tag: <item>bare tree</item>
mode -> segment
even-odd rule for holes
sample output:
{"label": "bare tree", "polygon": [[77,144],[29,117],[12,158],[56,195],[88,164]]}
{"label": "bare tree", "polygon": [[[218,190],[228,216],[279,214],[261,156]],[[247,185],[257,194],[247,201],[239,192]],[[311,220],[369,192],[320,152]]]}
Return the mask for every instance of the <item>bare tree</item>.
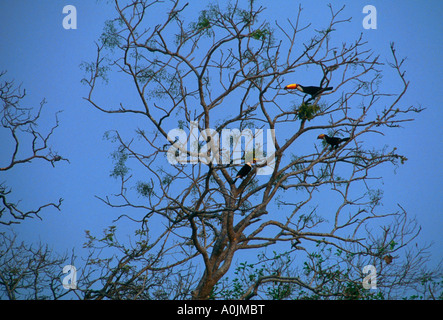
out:
{"label": "bare tree", "polygon": [[0,235],[0,300],[27,300],[58,299],[69,293],[69,290],[64,290],[61,284],[61,278],[63,267],[68,260],[67,254],[61,255],[56,254],[45,244],[29,245],[23,242],[18,243],[17,238],[14,232],[2,232]]}
{"label": "bare tree", "polygon": [[[283,254],[276,257],[262,256],[258,263],[266,262],[273,266],[250,274],[242,292],[234,297],[247,299],[260,295],[260,290],[285,284],[289,290],[278,298],[301,296],[300,290],[322,297],[360,297],[346,289],[355,287],[361,292],[362,266],[369,264],[376,266],[380,288],[397,288],[418,280],[412,275],[422,258],[423,248],[414,255],[402,255],[418,235],[420,229],[409,221],[405,211],[385,212],[379,210],[382,196],[374,169],[390,164],[397,166],[407,160],[395,147],[367,145],[372,136],[384,134],[411,120],[423,109],[400,104],[409,84],[402,64],[392,43],[390,62],[386,64],[368,46],[362,36],[354,40],[333,41],[335,31],[345,26],[349,19],[342,19],[343,8],[336,10],[330,5],[330,21],[317,25],[301,25],[302,7],[293,20],[269,22],[262,19],[263,7],[256,8],[253,0],[245,7],[234,1],[223,7],[212,3],[189,21],[185,17],[193,13],[188,4],[175,0],[164,10],[161,23],[152,26],[151,19],[160,19],[159,12],[166,5],[160,1],[116,1],[117,18],[106,22],[105,30],[97,43],[97,56],[93,62],[83,64],[86,75],[82,82],[90,89],[85,98],[94,108],[112,116],[127,115],[146,121],[131,133],[118,128],[106,136],[117,144],[114,169],[110,174],[122,183],[117,194],[98,198],[123,212],[117,220],[126,219],[135,223],[137,241],[117,241],[117,225],[107,230],[103,239],[89,235],[88,247],[97,251],[115,249],[107,259],[97,257],[88,261],[91,267],[101,270],[96,278],[89,272],[89,283],[82,288],[83,297],[96,299],[147,298],[186,298],[203,299],[225,297],[232,286],[224,277],[242,254],[274,250]],[[214,143],[226,129],[270,129],[269,147],[273,139],[275,148],[274,152],[263,152],[266,142],[250,151],[243,144],[240,158],[232,149],[242,138],[232,134],[227,146]],[[296,82],[295,73],[307,68],[319,77],[316,86],[334,88],[312,97],[284,89],[287,84]],[[127,99],[110,106],[100,101],[100,94],[106,93],[106,85],[115,75],[120,83],[132,83]],[[350,138],[336,147],[316,142],[317,134]],[[237,170],[255,157],[258,162],[244,179],[234,181]],[[396,91],[386,91],[381,82],[381,74],[397,75]],[[281,256],[288,256],[306,268],[297,273],[295,268],[283,267]],[[319,245],[324,252],[341,259],[325,268],[324,254],[317,254]],[[393,265],[404,269],[396,277]],[[326,207],[321,204],[321,198],[331,199]],[[183,136],[169,134],[176,127]],[[257,175],[264,168],[270,170],[268,175]],[[344,265],[353,266],[345,276]],[[228,150],[228,163],[221,161]],[[193,140],[194,129],[200,134]],[[133,102],[134,93],[139,102]]]}
{"label": "bare tree", "polygon": [[[4,70],[0,75],[1,80],[0,85],[0,92],[1,106],[0,112],[1,126],[10,136],[10,140],[6,140],[2,142],[2,149],[3,155],[2,160],[7,162],[0,165],[0,173],[13,170],[23,164],[31,162],[35,160],[43,160],[49,162],[54,166],[56,162],[61,160],[68,161],[52,150],[49,141],[59,123],[56,112],[55,117],[55,125],[50,128],[47,133],[37,128],[41,113],[46,103],[43,98],[38,109],[22,107],[21,100],[25,97],[26,93],[20,86],[16,86],[13,81],[2,81],[6,73]],[[18,204],[8,200],[12,191],[7,185],[5,181],[0,181],[0,224],[6,225],[15,224],[27,218],[37,217],[40,218],[40,213],[44,208],[53,207],[59,210],[62,202],[61,197],[55,204],[53,202],[41,205],[37,208],[32,210],[24,210],[20,208]],[[8,160],[6,154],[10,155]]]}

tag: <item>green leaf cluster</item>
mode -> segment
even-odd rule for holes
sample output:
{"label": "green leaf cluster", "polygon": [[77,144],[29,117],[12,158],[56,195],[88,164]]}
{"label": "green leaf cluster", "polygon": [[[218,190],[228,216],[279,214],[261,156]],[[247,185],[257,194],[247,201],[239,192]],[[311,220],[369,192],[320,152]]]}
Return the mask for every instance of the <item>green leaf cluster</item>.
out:
{"label": "green leaf cluster", "polygon": [[118,149],[118,150],[112,153],[111,156],[113,158],[114,162],[114,167],[110,174],[111,177],[117,178],[119,177],[124,178],[129,171],[130,169],[126,166],[126,162],[128,158],[129,155],[127,153],[120,149]]}
{"label": "green leaf cluster", "polygon": [[312,120],[315,116],[320,110],[320,106],[317,105],[319,104],[312,104],[304,103],[296,110],[297,112],[297,116],[299,120],[308,120],[308,121]]}

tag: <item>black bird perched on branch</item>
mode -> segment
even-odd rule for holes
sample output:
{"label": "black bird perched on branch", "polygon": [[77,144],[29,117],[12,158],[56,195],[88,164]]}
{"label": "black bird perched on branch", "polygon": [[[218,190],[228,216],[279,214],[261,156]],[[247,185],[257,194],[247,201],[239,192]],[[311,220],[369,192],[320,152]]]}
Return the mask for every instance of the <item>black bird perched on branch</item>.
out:
{"label": "black bird perched on branch", "polygon": [[326,91],[329,91],[335,88],[331,87],[327,87],[325,88],[313,86],[303,86],[299,84],[293,83],[294,84],[289,84],[285,87],[286,91],[288,89],[296,89],[304,93],[310,94],[312,98],[314,98],[318,95]]}
{"label": "black bird perched on branch", "polygon": [[286,86],[285,85],[284,89],[296,89],[304,93],[311,95],[311,98],[314,98],[325,91],[329,91],[333,89],[333,87],[329,87],[323,88],[316,86],[304,86],[297,84],[290,84]]}
{"label": "black bird perched on branch", "polygon": [[317,139],[322,139],[324,140],[331,146],[330,150],[335,149],[337,149],[340,143],[343,142],[344,142],[350,139],[350,137],[345,138],[331,137],[325,134],[320,134]]}
{"label": "black bird perched on branch", "polygon": [[[252,168],[252,164],[249,162],[247,162],[238,172],[233,182],[234,183],[236,182],[238,178],[243,178],[248,175]],[[255,164],[256,163],[256,159],[253,159],[253,163]]]}

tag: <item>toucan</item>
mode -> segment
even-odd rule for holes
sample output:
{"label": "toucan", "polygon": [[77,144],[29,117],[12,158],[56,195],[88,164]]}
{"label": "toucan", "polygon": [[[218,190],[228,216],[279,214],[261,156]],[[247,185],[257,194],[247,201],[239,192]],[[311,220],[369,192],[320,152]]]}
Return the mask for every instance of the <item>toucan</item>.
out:
{"label": "toucan", "polygon": [[[249,162],[247,162],[238,172],[233,182],[234,184],[238,178],[244,178],[250,172],[252,168],[252,164]],[[253,163],[256,163],[256,159],[253,159]]]}
{"label": "toucan", "polygon": [[324,134],[320,134],[317,139],[323,139],[331,146],[330,150],[335,149],[337,149],[340,143],[346,141],[350,139],[349,137],[346,138],[330,137],[328,135]]}
{"label": "toucan", "polygon": [[329,87],[323,88],[315,86],[304,86],[297,84],[290,84],[286,86],[285,85],[284,89],[296,89],[304,93],[311,95],[312,98],[314,98],[325,91],[329,91],[333,89],[333,87]]}

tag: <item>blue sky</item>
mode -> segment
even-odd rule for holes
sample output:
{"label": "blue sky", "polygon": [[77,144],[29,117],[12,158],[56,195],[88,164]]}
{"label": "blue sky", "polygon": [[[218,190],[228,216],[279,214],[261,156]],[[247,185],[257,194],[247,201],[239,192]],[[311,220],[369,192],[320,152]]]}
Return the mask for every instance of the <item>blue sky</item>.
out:
{"label": "blue sky", "polygon": [[[3,0],[0,4],[0,70],[7,70],[6,79],[14,79],[26,89],[27,95],[22,104],[36,107],[44,97],[48,102],[39,127],[43,130],[54,123],[54,112],[64,110],[59,116],[60,124],[52,140],[53,149],[71,161],[57,163],[54,169],[50,163],[37,161],[17,167],[1,176],[13,190],[14,200],[20,200],[23,208],[32,208],[40,204],[65,198],[61,212],[51,209],[42,214],[43,220],[33,219],[13,227],[20,240],[47,243],[57,251],[69,250],[73,247],[79,248],[84,241],[84,230],[99,232],[110,224],[120,214],[96,199],[94,195],[104,196],[116,192],[119,183],[108,176],[112,166],[111,154],[115,147],[103,138],[105,131],[131,125],[131,119],[109,116],[92,109],[82,98],[87,94],[87,88],[80,83],[83,73],[79,66],[82,61],[90,61],[95,58],[95,42],[101,34],[105,20],[114,17],[113,5],[103,5],[104,1],[54,0],[27,1],[23,0]],[[442,76],[443,64],[442,60],[443,44],[441,40],[443,8],[443,1],[332,1],[335,9],[347,4],[343,17],[352,17],[352,21],[339,31],[349,42],[362,32],[370,47],[381,54],[383,63],[388,58],[390,42],[395,42],[398,56],[407,56],[406,75],[411,83],[402,105],[420,105],[428,109],[416,116],[416,120],[382,138],[386,144],[395,145],[409,160],[394,172],[392,167],[383,172],[384,205],[387,210],[394,208],[398,202],[422,227],[421,241],[435,242],[432,252],[434,261],[441,259],[443,250],[442,187],[443,111]],[[322,26],[322,19],[328,19],[327,1],[299,1],[275,0],[261,3],[268,8],[265,12],[267,20],[294,18],[300,2],[304,8],[303,20],[312,22],[314,26]],[[377,30],[366,30],[362,28],[363,8],[367,3],[377,7]],[[76,6],[78,22],[77,30],[65,30],[62,25],[64,5]],[[5,132],[0,130],[0,147],[7,150]],[[103,100],[111,98],[102,95]],[[1,154],[0,161],[6,161]],[[0,231],[6,228],[0,225]]]}

